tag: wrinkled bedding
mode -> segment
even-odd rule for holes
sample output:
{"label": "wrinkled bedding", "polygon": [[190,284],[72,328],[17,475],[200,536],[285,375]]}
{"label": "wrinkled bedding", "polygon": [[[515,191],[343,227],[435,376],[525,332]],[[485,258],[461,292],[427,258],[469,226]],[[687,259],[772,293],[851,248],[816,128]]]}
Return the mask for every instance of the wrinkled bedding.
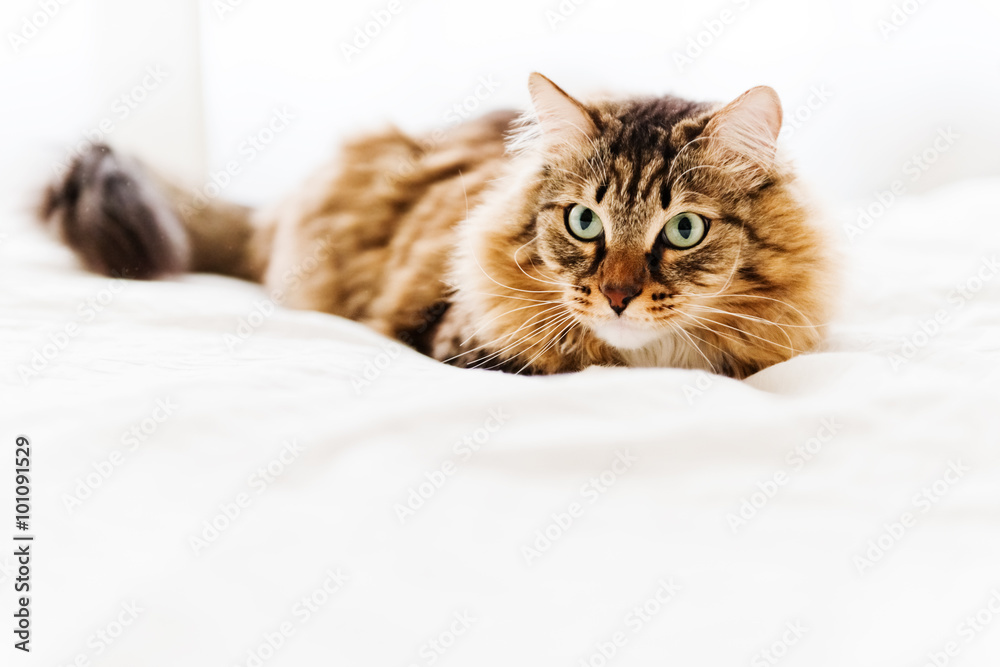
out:
{"label": "wrinkled bedding", "polygon": [[[824,350],[792,359],[742,382],[687,370],[598,368],[559,377],[529,377],[450,368],[416,354],[352,322],[326,315],[262,307],[259,286],[202,274],[166,282],[121,282],[86,274],[11,201],[0,223],[3,443],[25,433],[33,445],[34,631],[31,664],[142,667],[269,665],[430,666],[586,665],[993,666],[1000,654],[1000,219],[995,180],[966,181],[918,197],[902,198],[848,237],[843,225],[858,225],[857,205],[833,210],[830,226],[843,248],[844,291]],[[10,609],[13,559],[6,547],[0,565],[5,610]]]}

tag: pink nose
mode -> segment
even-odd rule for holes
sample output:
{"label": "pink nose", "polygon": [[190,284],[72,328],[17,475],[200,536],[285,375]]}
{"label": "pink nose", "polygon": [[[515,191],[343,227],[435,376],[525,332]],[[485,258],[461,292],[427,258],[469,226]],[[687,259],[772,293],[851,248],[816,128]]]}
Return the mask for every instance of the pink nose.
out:
{"label": "pink nose", "polygon": [[630,302],[641,292],[641,286],[635,285],[602,285],[600,289],[607,299],[612,310],[618,315],[622,313]]}

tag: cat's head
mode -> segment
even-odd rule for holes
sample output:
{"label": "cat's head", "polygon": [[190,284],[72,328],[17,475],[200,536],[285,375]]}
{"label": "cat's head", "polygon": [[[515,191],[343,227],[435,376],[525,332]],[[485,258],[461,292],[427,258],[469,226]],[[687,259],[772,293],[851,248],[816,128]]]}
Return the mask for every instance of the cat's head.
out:
{"label": "cat's head", "polygon": [[501,339],[518,362],[576,367],[596,362],[700,367],[739,377],[815,346],[825,314],[826,252],[790,169],[777,155],[776,143],[782,120],[781,104],[772,88],[757,86],[727,105],[688,102],[674,97],[599,100],[584,105],[540,74],[532,74],[529,83],[534,112],[511,144],[515,155],[509,181],[490,196],[467,227],[466,248],[476,262],[475,282],[492,296],[479,303],[482,319],[496,318],[489,334]]}

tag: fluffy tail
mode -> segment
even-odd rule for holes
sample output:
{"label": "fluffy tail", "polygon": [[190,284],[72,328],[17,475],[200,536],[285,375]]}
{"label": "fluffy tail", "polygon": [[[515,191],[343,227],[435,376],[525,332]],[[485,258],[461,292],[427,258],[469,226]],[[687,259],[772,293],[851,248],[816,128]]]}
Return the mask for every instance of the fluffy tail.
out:
{"label": "fluffy tail", "polygon": [[150,279],[190,271],[217,273],[257,281],[261,280],[266,261],[259,247],[263,241],[251,223],[251,210],[245,207],[201,197],[160,179],[134,160],[117,155],[107,145],[94,145],[73,161],[64,176],[47,187],[38,211],[40,219],[54,227],[90,271],[135,279]]}

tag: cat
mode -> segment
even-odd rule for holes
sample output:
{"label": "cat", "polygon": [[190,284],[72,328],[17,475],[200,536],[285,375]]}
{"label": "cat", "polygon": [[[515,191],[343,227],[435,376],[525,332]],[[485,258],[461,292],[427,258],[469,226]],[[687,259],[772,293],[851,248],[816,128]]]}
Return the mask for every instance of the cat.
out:
{"label": "cat", "polygon": [[577,371],[593,365],[696,368],[740,379],[820,345],[830,312],[834,271],[827,237],[797,175],[776,148],[783,113],[776,93],[767,86],[752,88],[727,105],[687,101],[673,96],[577,100],[540,73],[529,76],[530,112],[497,111],[418,139],[391,128],[347,142],[340,155],[277,207],[258,211],[190,192],[104,145],[93,145],[46,189],[38,211],[92,271],[149,280],[186,271],[214,272],[260,282],[277,304],[349,317],[447,364],[531,374]]}

